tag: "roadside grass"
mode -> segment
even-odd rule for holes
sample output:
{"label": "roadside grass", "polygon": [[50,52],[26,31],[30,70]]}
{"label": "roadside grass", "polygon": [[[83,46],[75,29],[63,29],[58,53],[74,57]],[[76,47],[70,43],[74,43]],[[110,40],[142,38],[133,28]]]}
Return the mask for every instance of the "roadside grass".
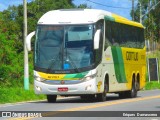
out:
{"label": "roadside grass", "polygon": [[159,81],[150,81],[152,82],[147,82],[144,88],[144,90],[149,90],[160,89],[160,83],[157,82]]}
{"label": "roadside grass", "polygon": [[12,87],[8,88],[0,87],[0,96],[1,94],[0,99],[0,104],[8,103],[12,103],[26,101],[38,100],[45,99],[45,96],[43,95],[36,95],[34,92],[33,87],[30,87],[30,90],[24,90],[24,89],[23,87],[19,88],[21,87]]}

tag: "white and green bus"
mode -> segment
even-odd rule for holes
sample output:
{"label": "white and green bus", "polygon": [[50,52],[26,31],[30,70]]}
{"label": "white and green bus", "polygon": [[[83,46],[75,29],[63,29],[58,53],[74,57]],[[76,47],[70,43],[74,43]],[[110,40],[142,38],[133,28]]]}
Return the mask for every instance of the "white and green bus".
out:
{"label": "white and green bus", "polygon": [[64,9],[60,10],[56,10],[50,11],[44,14],[39,20],[37,26],[36,32],[33,32],[28,35],[26,43],[28,50],[31,50],[31,40],[32,36],[36,36],[35,42],[34,53],[34,78],[35,94],[46,94],[48,102],[56,102],[57,95],[70,96],[80,96],[84,99],[93,99],[95,98],[100,101],[106,101],[106,93],[117,93],[121,97],[137,97],[137,91],[143,88],[145,84],[146,62],[146,56],[144,38],[144,27],[139,23],[134,22],[122,17],[107,11],[92,9]]}

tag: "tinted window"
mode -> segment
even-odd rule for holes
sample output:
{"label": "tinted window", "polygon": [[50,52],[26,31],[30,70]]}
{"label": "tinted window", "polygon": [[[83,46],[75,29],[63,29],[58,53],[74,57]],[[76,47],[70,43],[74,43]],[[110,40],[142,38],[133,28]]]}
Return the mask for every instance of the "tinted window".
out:
{"label": "tinted window", "polygon": [[144,46],[144,29],[138,27],[126,25],[126,24],[117,23],[117,22],[106,21],[106,25],[105,27],[106,29],[105,34],[106,40],[105,45],[105,49],[108,45],[124,47],[135,48],[143,48]]}

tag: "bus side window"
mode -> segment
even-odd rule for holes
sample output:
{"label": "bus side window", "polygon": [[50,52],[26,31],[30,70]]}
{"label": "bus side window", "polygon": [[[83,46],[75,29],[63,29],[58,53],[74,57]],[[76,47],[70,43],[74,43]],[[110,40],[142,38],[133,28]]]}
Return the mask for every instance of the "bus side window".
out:
{"label": "bus side window", "polygon": [[112,36],[111,38],[111,22],[110,21],[106,21],[105,24],[105,45],[104,49],[105,51],[107,47],[112,45],[111,40]]}

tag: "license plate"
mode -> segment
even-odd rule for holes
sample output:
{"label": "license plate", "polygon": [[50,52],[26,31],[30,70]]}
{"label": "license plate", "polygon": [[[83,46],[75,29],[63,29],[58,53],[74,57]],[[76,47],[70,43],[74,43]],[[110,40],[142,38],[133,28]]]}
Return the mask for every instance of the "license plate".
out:
{"label": "license plate", "polygon": [[68,91],[68,88],[66,87],[60,87],[62,88],[58,88],[59,93],[60,92],[64,92]]}

